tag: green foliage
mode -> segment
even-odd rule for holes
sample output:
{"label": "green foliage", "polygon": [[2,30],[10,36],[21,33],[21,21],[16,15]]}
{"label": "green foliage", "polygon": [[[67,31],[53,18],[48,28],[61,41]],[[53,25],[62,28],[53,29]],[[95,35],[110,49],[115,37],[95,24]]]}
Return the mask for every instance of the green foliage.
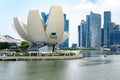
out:
{"label": "green foliage", "polygon": [[23,56],[29,56],[29,53],[24,53]]}
{"label": "green foliage", "polygon": [[22,56],[19,54],[15,54],[15,56]]}
{"label": "green foliage", "polygon": [[29,54],[27,53],[12,53],[10,54],[6,55],[8,56],[29,56]]}
{"label": "green foliage", "polygon": [[41,56],[45,56],[47,54],[41,54]]}
{"label": "green foliage", "polygon": [[52,56],[52,54],[50,53],[46,56]]}
{"label": "green foliage", "polygon": [[20,48],[28,48],[29,47],[29,43],[24,41],[23,41],[19,47]]}
{"label": "green foliage", "polygon": [[19,48],[21,48],[23,52],[27,52],[27,50],[29,47],[29,43],[25,41],[24,41],[20,44]]}
{"label": "green foliage", "polygon": [[[76,54],[74,53],[70,52],[72,53],[53,53],[41,54],[41,56],[74,56]],[[9,56],[40,56],[36,54],[39,54],[37,53],[13,53],[11,54],[6,55]]]}
{"label": "green foliage", "polygon": [[31,56],[37,56],[37,53],[31,53]]}
{"label": "green foliage", "polygon": [[7,49],[11,46],[10,45],[8,42],[2,42],[4,43],[0,43],[0,47],[1,51],[3,49]]}
{"label": "green foliage", "polygon": [[64,53],[60,53],[59,56],[64,56],[65,54]]}
{"label": "green foliage", "polygon": [[76,53],[71,53],[73,52],[67,54],[70,56],[74,56],[75,54]]}
{"label": "green foliage", "polygon": [[76,54],[74,53],[70,52],[72,53],[51,53],[45,54],[41,54],[41,56],[74,56]]}

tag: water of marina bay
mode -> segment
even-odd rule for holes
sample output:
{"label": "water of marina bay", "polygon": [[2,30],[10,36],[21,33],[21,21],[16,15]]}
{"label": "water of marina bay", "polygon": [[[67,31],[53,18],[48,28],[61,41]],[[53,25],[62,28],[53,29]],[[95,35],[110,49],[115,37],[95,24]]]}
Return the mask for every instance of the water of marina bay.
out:
{"label": "water of marina bay", "polygon": [[[67,60],[48,60],[30,61],[1,61],[0,64],[0,80],[120,80],[120,57],[119,53],[99,52],[101,51],[83,51],[83,54],[87,57],[81,58],[83,59]],[[106,55],[106,57],[103,56]]]}

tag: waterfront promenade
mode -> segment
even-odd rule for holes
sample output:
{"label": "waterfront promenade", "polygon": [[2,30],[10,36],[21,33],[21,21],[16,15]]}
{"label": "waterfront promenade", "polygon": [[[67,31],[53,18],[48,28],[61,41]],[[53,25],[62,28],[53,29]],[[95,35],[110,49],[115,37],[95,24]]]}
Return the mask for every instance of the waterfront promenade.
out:
{"label": "waterfront promenade", "polygon": [[75,59],[80,59],[84,57],[80,55],[76,55],[78,56],[18,56],[20,57],[14,56],[16,57],[12,56],[13,57],[7,56],[0,56],[0,61],[15,61],[28,60],[62,60]]}

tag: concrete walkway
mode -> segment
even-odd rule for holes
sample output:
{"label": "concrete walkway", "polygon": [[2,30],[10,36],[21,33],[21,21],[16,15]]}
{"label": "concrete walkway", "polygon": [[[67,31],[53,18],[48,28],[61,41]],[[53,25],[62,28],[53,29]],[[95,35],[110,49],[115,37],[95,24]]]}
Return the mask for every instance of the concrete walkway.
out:
{"label": "concrete walkway", "polygon": [[16,57],[12,57],[4,56],[0,56],[0,61],[16,61],[29,60],[62,60],[75,59],[80,59],[84,57],[82,56],[34,56],[36,57],[32,56],[22,57],[24,56]]}

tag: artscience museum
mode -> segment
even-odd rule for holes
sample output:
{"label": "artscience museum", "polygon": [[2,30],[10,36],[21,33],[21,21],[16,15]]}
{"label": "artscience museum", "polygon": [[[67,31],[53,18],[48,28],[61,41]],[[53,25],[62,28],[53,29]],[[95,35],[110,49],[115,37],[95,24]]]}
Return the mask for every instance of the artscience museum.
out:
{"label": "artscience museum", "polygon": [[54,51],[55,46],[60,44],[66,40],[68,38],[69,34],[69,33],[64,31],[64,16],[62,8],[59,6],[52,6],[49,12],[49,13],[46,23],[44,23],[44,22],[41,18],[38,10],[33,10],[29,11],[28,15],[27,24],[23,22],[20,18],[16,17],[14,17],[14,27],[20,36],[25,40],[31,43],[31,50],[37,50],[45,46],[52,47],[52,51]]}

